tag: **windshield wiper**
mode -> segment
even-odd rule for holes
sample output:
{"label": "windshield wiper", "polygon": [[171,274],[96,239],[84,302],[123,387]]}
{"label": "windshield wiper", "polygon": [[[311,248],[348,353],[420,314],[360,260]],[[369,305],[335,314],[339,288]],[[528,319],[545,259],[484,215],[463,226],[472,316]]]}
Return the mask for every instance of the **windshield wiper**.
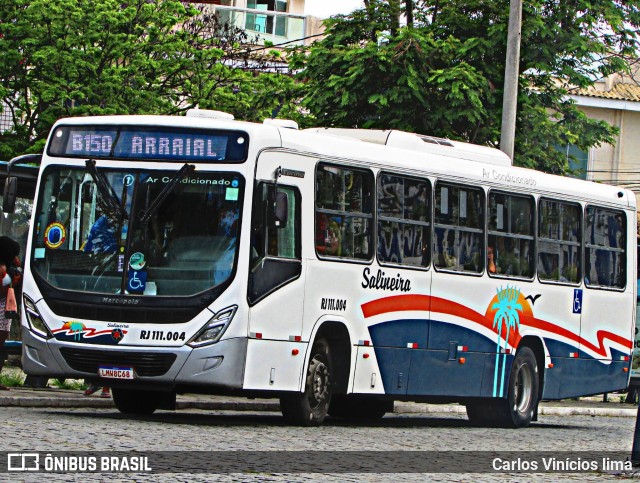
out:
{"label": "windshield wiper", "polygon": [[96,168],[96,161],[92,159],[88,159],[85,164],[90,175],[91,175],[100,195],[100,199],[102,200],[101,207],[102,211],[110,217],[118,222],[128,219],[128,215],[121,205],[121,203],[115,191],[108,181],[105,175]]}
{"label": "windshield wiper", "polygon": [[156,196],[141,218],[141,222],[145,228],[152,217],[162,205],[167,196],[172,192],[180,181],[189,174],[191,174],[195,169],[195,165],[185,164],[176,174],[164,187],[160,193]]}

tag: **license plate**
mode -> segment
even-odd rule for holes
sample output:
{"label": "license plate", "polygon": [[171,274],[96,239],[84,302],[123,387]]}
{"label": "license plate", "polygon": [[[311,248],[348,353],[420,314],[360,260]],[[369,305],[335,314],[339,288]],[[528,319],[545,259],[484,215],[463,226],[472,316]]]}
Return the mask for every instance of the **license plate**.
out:
{"label": "license plate", "polygon": [[129,367],[112,367],[100,366],[98,369],[98,375],[103,378],[120,379],[134,379],[134,372],[133,368]]}

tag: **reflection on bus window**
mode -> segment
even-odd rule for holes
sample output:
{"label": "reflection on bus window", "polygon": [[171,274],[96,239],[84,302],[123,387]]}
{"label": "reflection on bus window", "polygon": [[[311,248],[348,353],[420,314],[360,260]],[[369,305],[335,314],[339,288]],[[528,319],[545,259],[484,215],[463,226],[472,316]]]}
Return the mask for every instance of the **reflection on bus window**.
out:
{"label": "reflection on bus window", "polygon": [[485,268],[482,255],[484,243],[484,192],[480,189],[446,183],[437,182],[435,192],[435,228],[434,251],[434,265],[439,269],[450,270],[462,272],[480,273]]}
{"label": "reflection on bus window", "polygon": [[56,288],[97,293],[155,295],[192,295],[211,289],[229,280],[234,269],[237,252],[238,224],[243,193],[243,180],[235,173],[206,173],[183,179],[168,191],[164,191],[176,175],[175,171],[102,170],[114,193],[113,201],[122,208],[122,216],[108,206],[104,196],[112,196],[107,192],[99,190],[92,177],[82,168],[51,168],[43,176],[43,200],[37,211],[37,224],[32,255],[34,272]]}
{"label": "reflection on bus window", "polygon": [[430,202],[430,187],[428,181],[383,173],[379,176],[377,188],[378,198],[378,259],[382,262],[412,266],[425,267],[429,264]]}
{"label": "reflection on bus window", "polygon": [[488,246],[492,246],[496,268],[496,275],[511,277],[532,278],[534,273],[534,254],[533,219],[534,205],[533,198],[524,196],[508,195],[503,193],[491,192],[489,196]]}
{"label": "reflection on bus window", "polygon": [[316,204],[316,250],[319,256],[335,257],[367,260],[371,258],[373,245],[372,234],[373,230],[372,223],[373,216],[372,211],[373,177],[371,172],[367,171],[332,165],[320,164],[317,169],[316,178],[317,185]]}
{"label": "reflection on bus window", "polygon": [[538,260],[537,267],[540,280],[571,283],[578,283],[581,276],[581,210],[580,205],[541,199],[539,205],[538,244]]}

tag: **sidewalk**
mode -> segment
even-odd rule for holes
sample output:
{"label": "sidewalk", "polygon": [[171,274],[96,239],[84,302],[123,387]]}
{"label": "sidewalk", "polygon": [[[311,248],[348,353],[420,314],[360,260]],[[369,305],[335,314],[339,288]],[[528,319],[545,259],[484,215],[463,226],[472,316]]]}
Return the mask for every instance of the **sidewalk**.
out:
{"label": "sidewalk", "polygon": [[[27,387],[14,387],[7,391],[0,391],[0,407],[42,407],[65,408],[114,408],[113,400],[100,398],[99,392],[91,396],[84,396],[81,390],[50,388],[34,389]],[[559,416],[582,415],[614,417],[636,417],[638,410],[636,405],[620,403],[618,394],[611,394],[608,402],[603,402],[602,396],[582,398],[578,400],[569,400],[542,402],[539,408],[539,415],[554,415]],[[225,410],[232,411],[261,411],[280,412],[278,399],[252,399],[233,397],[232,396],[190,395],[177,395],[177,409]],[[394,413],[430,414],[435,413],[466,413],[465,407],[457,404],[446,404],[442,405],[407,402],[395,402]]]}

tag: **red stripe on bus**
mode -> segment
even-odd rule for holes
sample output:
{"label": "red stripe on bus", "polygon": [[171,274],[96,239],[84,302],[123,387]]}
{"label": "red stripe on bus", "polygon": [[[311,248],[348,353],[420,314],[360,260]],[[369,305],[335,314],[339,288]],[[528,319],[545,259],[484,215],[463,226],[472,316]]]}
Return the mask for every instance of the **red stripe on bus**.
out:
{"label": "red stripe on bus", "polygon": [[[496,333],[493,320],[461,304],[437,297],[422,295],[397,295],[379,299],[362,304],[361,308],[365,318],[392,312],[405,311],[430,311],[436,313],[443,313],[456,316],[476,323]],[[604,330],[599,330],[596,334],[598,346],[582,338],[577,334],[555,324],[520,313],[520,320],[521,324],[555,334],[570,340],[590,350],[603,357],[607,356],[604,340],[609,340],[628,349],[633,348],[633,342],[629,339]],[[521,338],[520,334],[512,331],[509,335],[509,344],[513,347],[517,347]],[[506,335],[506,327],[502,328],[502,338]]]}

